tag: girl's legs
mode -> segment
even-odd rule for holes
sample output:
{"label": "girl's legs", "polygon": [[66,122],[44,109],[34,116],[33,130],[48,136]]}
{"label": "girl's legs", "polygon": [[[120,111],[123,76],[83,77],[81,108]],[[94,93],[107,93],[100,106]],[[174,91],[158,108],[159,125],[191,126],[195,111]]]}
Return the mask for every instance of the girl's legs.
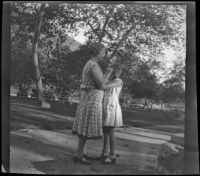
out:
{"label": "girl's legs", "polygon": [[110,153],[111,155],[115,155],[115,138],[114,127],[110,127],[109,132],[110,146]]}
{"label": "girl's legs", "polygon": [[116,159],[115,150],[115,140],[114,127],[109,127],[108,130],[108,135],[110,142],[110,155],[104,159],[103,163],[106,164],[110,164],[115,163]]}
{"label": "girl's legs", "polygon": [[108,133],[108,129],[109,131],[108,127],[103,127],[104,138],[103,141],[103,147],[102,154],[109,153],[108,148],[108,136],[109,138]]}
{"label": "girl's legs", "polygon": [[85,140],[87,139],[83,137],[79,137],[78,145],[77,150],[76,156],[79,157],[81,157],[84,151],[84,148],[87,140]]}

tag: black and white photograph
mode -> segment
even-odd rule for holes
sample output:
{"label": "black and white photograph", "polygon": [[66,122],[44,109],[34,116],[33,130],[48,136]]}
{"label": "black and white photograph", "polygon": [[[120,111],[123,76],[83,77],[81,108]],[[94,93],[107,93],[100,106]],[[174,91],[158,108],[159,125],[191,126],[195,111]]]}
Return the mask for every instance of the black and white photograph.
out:
{"label": "black and white photograph", "polygon": [[199,174],[199,155],[198,138],[196,76],[195,15],[195,2],[180,1],[95,1],[3,1],[2,34],[2,109],[2,158],[1,172],[24,174],[83,175],[172,175]]}

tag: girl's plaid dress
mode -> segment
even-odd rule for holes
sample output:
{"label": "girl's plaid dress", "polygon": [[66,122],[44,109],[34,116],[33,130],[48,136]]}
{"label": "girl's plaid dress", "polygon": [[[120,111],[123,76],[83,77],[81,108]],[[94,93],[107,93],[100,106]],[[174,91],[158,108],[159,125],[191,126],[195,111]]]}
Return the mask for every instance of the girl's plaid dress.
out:
{"label": "girl's plaid dress", "polygon": [[103,91],[98,89],[95,81],[91,73],[92,67],[96,65],[98,69],[102,72],[101,68],[99,66],[95,61],[89,60],[86,64],[83,70],[82,77],[82,82],[85,86],[94,87],[93,89],[87,90],[81,90],[81,96],[80,101],[78,105],[72,129],[72,133],[84,137],[88,139],[97,139],[102,137],[102,105],[104,92]]}

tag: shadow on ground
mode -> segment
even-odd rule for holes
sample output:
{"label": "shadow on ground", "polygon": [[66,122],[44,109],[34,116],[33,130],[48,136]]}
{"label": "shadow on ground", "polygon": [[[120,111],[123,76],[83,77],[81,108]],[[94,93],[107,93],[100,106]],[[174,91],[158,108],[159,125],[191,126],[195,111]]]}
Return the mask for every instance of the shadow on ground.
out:
{"label": "shadow on ground", "polygon": [[[74,113],[74,108],[69,113],[65,113],[70,109],[68,105],[61,104],[56,110],[58,105],[54,104],[51,110],[47,110],[41,109],[37,102],[32,100],[19,100],[16,98],[11,100],[10,122],[11,128],[10,141],[11,159],[10,157],[11,165],[11,173],[30,173],[34,174],[38,173],[47,174],[79,174],[83,175],[94,174],[106,174],[119,175],[123,174],[132,175],[142,175],[157,174],[157,159],[160,146],[159,144],[140,141],[135,140],[119,139],[116,140],[116,148],[117,152],[120,156],[117,160],[116,164],[112,165],[102,165],[99,161],[95,161],[89,166],[82,165],[73,163],[72,160],[77,144],[77,137],[71,134],[71,129],[73,120],[73,116],[69,115]],[[102,140],[98,140],[96,141],[88,141],[87,148],[88,154],[98,156],[101,152]],[[134,116],[137,114],[132,114],[132,120],[129,113],[128,117],[124,116],[124,123],[131,126],[131,120],[134,124],[142,116],[138,123],[144,122],[145,127],[145,116],[140,113],[139,116]],[[156,126],[157,116],[151,123],[151,127],[164,129],[162,125],[166,125],[165,129],[171,129],[168,127],[174,127],[169,122],[165,123],[161,121],[162,123]],[[184,128],[177,122],[176,132],[180,133]],[[146,124],[150,123],[150,119],[147,119]],[[57,112],[59,108],[60,113]]]}

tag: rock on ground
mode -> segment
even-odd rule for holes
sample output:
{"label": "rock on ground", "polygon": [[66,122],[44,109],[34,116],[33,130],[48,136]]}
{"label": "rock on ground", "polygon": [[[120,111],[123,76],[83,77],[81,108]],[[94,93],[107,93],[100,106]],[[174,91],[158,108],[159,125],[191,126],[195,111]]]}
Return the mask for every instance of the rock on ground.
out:
{"label": "rock on ground", "polygon": [[184,158],[184,148],[178,145],[168,142],[165,143],[161,145],[159,153],[157,163],[158,161],[157,171],[158,173],[173,174],[183,174],[183,170],[184,170],[183,166]]}

